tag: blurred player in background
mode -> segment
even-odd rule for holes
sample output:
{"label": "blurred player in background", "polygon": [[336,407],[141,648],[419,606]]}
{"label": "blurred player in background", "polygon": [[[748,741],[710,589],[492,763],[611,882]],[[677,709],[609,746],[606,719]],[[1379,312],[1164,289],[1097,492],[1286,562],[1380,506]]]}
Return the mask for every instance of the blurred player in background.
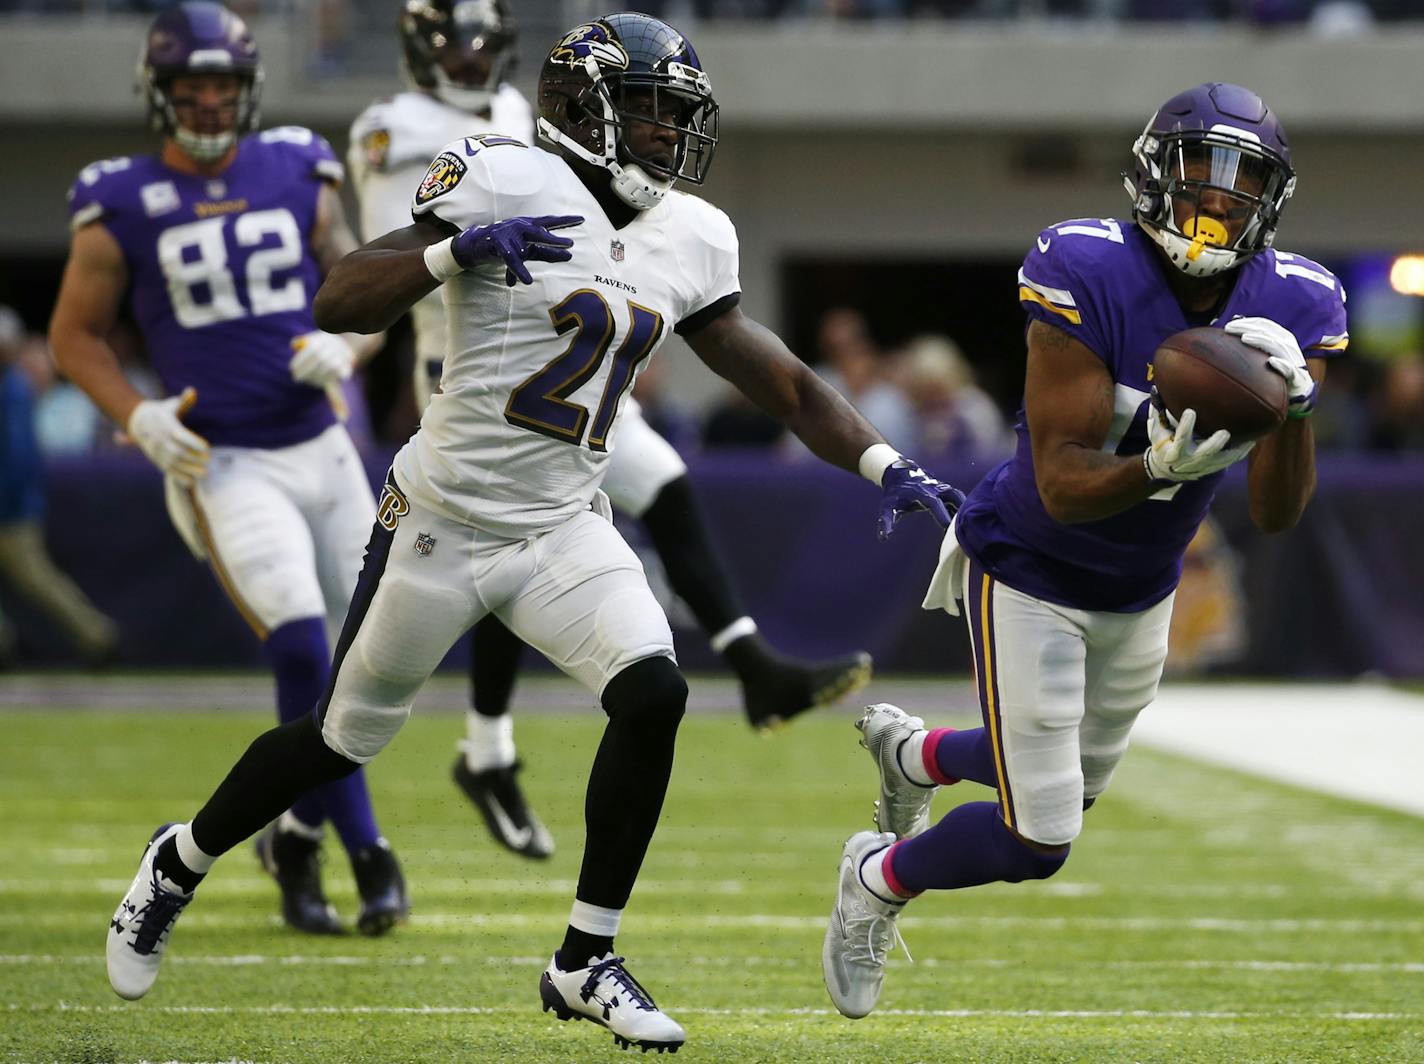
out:
{"label": "blurred player in background", "polygon": [[671,189],[676,180],[702,183],[716,144],[716,107],[708,77],[690,43],[672,27],[642,14],[615,14],[578,27],[553,47],[541,71],[539,131],[558,153],[536,150],[502,133],[465,137],[444,147],[414,191],[414,223],[367,245],[334,268],[317,297],[318,322],[363,331],[381,330],[442,283],[452,333],[440,391],[393,464],[322,712],[274,729],[255,741],[190,824],[165,825],[154,834],[107,942],[111,985],[125,997],[139,997],[151,986],[174,921],[217,857],[257,829],[270,812],[322,780],[343,777],[377,755],[402,727],[418,691],[455,640],[490,611],[598,696],[609,720],[590,772],[585,806],[586,844],[569,924],[540,981],[540,1002],[560,1019],[588,1018],[609,1028],[621,1045],[676,1050],[685,1036],[630,973],[612,945],[662,808],[688,688],[674,661],[670,627],[632,550],[612,526],[601,484],[626,396],[640,368],[673,330],[708,364],[789,425],[817,455],[880,485],[882,531],[908,510],[929,509],[945,526],[960,495],[896,453],[864,419],[766,330],[741,314],[737,234],[725,215],[702,200]]}
{"label": "blurred player in background", "polygon": [[[1312,413],[1327,357],[1348,344],[1343,290],[1334,275],[1301,256],[1271,250],[1280,212],[1296,186],[1289,147],[1276,116],[1244,87],[1212,83],[1178,94],[1161,107],[1133,147],[1132,220],[1079,219],[1043,230],[1019,272],[1020,298],[1029,319],[1027,376],[1016,454],[977,485],[947,534],[924,606],[967,612],[984,727],[962,731],[934,728],[890,705],[871,706],[858,724],[882,778],[876,832],[856,833],[844,846],[837,896],[822,950],[825,983],[839,1011],[858,1018],[875,1008],[898,912],[921,891],[1050,877],[1064,864],[1086,809],[1105,791],[1138,713],[1154,699],[1167,651],[1169,622],[1183,555],[1203,519],[1224,469],[1249,455],[1249,513],[1266,533],[1292,528],[1314,492]],[[1218,324],[1265,354],[1286,383],[1290,417],[1257,444],[1234,444],[1224,430],[1197,441],[1191,410],[1174,421],[1153,394],[1150,360],[1159,343],[1185,328]],[[997,801],[962,804],[929,828],[929,803],[936,787],[964,779],[997,789]]]}
{"label": "blurred player in background", "polygon": [[[349,166],[360,202],[363,236],[369,240],[411,224],[411,199],[431,160],[445,145],[462,137],[499,133],[532,145],[535,133],[532,109],[519,91],[506,81],[516,53],[517,29],[504,0],[407,0],[398,20],[405,68],[414,88],[370,105],[351,126]],[[740,678],[748,721],[761,729],[844,696],[869,681],[870,655],[857,653],[814,665],[783,657],[765,642],[735,592],[699,515],[685,464],[672,446],[650,428],[630,397],[621,415],[618,443],[602,486],[616,510],[643,522],[674,590],[684,600]],[[523,643],[492,613],[477,624],[472,639],[471,670],[472,704],[453,777],[478,809],[496,839],[515,852],[540,859],[552,853],[552,839],[521,793],[509,707]],[[447,347],[446,312],[438,289],[412,307],[416,351],[414,395],[422,413],[439,386]]]}
{"label": "blurred player in background", "polygon": [[[362,463],[329,398],[350,374],[368,338],[347,339],[315,329],[310,303],[325,271],[355,246],[337,192],[344,170],[323,139],[300,127],[256,131],[262,74],[256,47],[244,23],[220,4],[195,0],[160,13],[149,31],[141,71],[152,126],[165,136],[160,154],[104,160],[84,169],[70,192],[73,241],[50,331],[57,363],[164,473],[171,519],[195,555],[209,563],[239,612],[262,640],[276,679],[277,714],[284,722],[311,715],[328,683],[328,618],[342,618],[350,600],[375,506]],[[282,889],[284,916],[291,927],[330,934],[343,929],[322,890],[317,851],[324,821],[331,820],[348,852],[362,903],[356,926],[367,934],[382,934],[408,912],[406,890],[397,862],[377,826],[363,775],[357,773],[298,798],[259,842],[259,854]],[[144,400],[127,380],[106,340],[130,286],[133,312],[169,398]]]}

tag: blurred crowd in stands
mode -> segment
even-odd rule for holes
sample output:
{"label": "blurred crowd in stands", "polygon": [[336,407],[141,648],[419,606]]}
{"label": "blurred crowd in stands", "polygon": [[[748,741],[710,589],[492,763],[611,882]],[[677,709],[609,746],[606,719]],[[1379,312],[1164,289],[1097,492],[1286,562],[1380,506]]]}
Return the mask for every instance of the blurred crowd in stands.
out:
{"label": "blurred crowd in stands", "polygon": [[[894,347],[880,344],[862,313],[846,306],[824,311],[817,324],[814,350],[801,353],[817,371],[870,418],[897,447],[922,459],[996,461],[1014,447],[1013,421],[1019,395],[990,395],[978,382],[974,363],[993,356],[987,352],[964,353],[949,336],[925,334]],[[1405,343],[1386,350],[1371,346],[1367,326],[1353,350],[1333,360],[1314,423],[1321,450],[1395,452],[1424,450],[1424,353]],[[7,421],[23,408],[33,435],[32,460],[74,457],[124,447],[124,441],[78,389],[57,375],[43,335],[25,329],[12,309],[0,306],[0,321],[8,323],[5,342],[0,343],[0,368],[11,392],[24,392],[26,405],[11,407]],[[684,454],[724,448],[763,448],[792,463],[810,458],[798,440],[731,388],[711,402],[669,386],[670,361],[685,352],[662,354],[640,377],[633,391],[650,423]],[[367,367],[365,381],[349,381],[350,428],[359,445],[374,455],[394,450],[413,432],[417,421],[409,392],[409,337],[396,330],[386,350]],[[121,324],[111,339],[133,384],[144,395],[159,396],[160,386],[145,362],[140,341],[130,325]]]}
{"label": "blurred crowd in stands", "polygon": [[[1327,33],[1364,29],[1374,22],[1424,18],[1417,0],[642,0],[636,9],[685,25],[696,20],[735,19],[818,19],[941,18],[990,20],[1031,19],[1120,20],[1154,22],[1231,22],[1263,26],[1309,24]],[[390,22],[391,0],[229,0],[228,6],[246,16],[266,13],[313,12],[331,33],[338,34],[373,20],[382,27]],[[178,0],[0,0],[0,12],[55,14],[151,13],[173,5]],[[599,13],[591,9],[572,13],[576,18]]]}

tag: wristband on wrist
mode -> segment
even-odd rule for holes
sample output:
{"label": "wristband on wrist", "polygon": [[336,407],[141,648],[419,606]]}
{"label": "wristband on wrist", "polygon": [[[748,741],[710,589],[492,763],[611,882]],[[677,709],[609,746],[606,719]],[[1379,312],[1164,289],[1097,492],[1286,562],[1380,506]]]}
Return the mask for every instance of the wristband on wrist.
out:
{"label": "wristband on wrist", "polygon": [[453,252],[453,236],[425,248],[423,255],[425,265],[432,277],[442,284],[458,274],[464,271],[455,258]]}
{"label": "wristband on wrist", "polygon": [[1142,453],[1142,462],[1145,474],[1149,482],[1153,486],[1160,487],[1169,486],[1174,482],[1169,479],[1155,476],[1149,459],[1151,452],[1150,447]]}
{"label": "wristband on wrist", "polygon": [[858,462],[858,468],[861,475],[878,486],[880,486],[885,472],[894,462],[902,460],[903,456],[887,443],[878,443],[870,446],[861,455]]}

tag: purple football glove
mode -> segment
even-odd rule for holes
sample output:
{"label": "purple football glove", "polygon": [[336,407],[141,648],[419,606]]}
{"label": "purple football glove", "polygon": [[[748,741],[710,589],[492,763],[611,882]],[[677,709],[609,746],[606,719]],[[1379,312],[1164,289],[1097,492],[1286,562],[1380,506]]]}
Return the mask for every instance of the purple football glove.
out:
{"label": "purple football glove", "polygon": [[569,238],[553,235],[552,230],[578,225],[584,219],[580,216],[519,216],[486,225],[467,228],[452,240],[451,251],[457,263],[466,269],[501,261],[506,267],[506,285],[513,286],[517,281],[531,285],[533,278],[525,265],[526,261],[561,262],[570,260],[573,241]]}
{"label": "purple football glove", "polygon": [[927,510],[943,528],[947,528],[953,515],[963,504],[966,495],[958,489],[931,477],[913,461],[902,459],[891,464],[882,476],[881,484],[883,493],[880,503],[878,522],[880,540],[889,539],[901,515],[921,510]]}

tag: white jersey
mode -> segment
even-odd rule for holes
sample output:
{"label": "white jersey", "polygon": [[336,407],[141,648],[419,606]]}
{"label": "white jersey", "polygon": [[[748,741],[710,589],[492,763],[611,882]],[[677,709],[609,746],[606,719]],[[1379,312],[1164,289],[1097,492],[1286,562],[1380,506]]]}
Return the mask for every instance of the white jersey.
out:
{"label": "white jersey", "polygon": [[701,199],[673,191],[658,205],[617,230],[568,164],[559,156],[493,135],[452,142],[436,157],[414,197],[413,214],[433,215],[461,229],[517,216],[577,215],[585,221],[559,232],[573,240],[571,262],[529,264],[534,284],[506,286],[503,264],[464,272],[443,285],[450,339],[441,392],[432,398],[417,435],[396,455],[396,478],[410,496],[458,520],[509,538],[524,538],[558,526],[590,505],[607,466],[619,416],[637,373],[671,330],[690,333],[735,305],[739,298],[737,233],[726,215]]}
{"label": "white jersey", "polygon": [[[433,157],[449,142],[465,136],[499,132],[529,143],[535,132],[532,106],[514,86],[505,84],[492,96],[489,118],[472,114],[421,91],[408,91],[373,103],[354,120],[349,134],[348,169],[360,205],[361,239],[368,241],[411,224],[411,198]],[[438,289],[412,308],[417,356],[423,361],[444,359],[446,334],[441,295]]]}

